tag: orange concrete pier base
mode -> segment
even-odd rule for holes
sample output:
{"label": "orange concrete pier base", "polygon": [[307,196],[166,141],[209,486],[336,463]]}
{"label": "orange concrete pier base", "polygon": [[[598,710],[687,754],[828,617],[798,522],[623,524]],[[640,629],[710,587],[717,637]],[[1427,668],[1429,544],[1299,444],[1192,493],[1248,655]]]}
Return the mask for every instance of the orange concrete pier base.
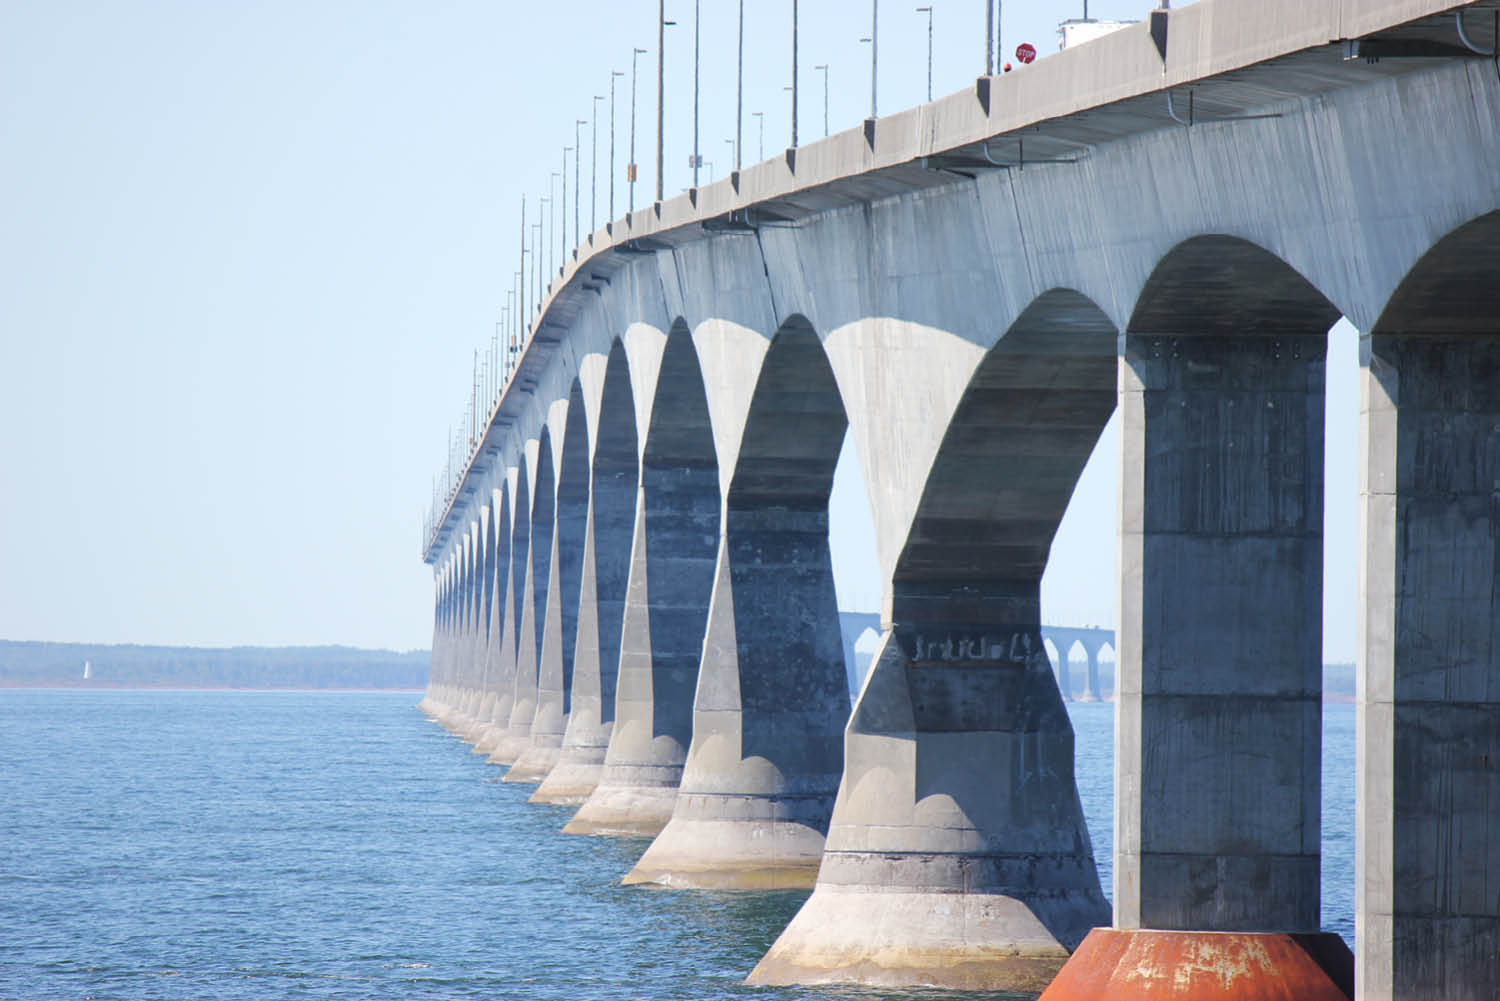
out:
{"label": "orange concrete pier base", "polygon": [[1350,1001],[1354,993],[1353,953],[1338,935],[1331,933],[1301,934],[1095,929],[1085,938],[1038,1001]]}

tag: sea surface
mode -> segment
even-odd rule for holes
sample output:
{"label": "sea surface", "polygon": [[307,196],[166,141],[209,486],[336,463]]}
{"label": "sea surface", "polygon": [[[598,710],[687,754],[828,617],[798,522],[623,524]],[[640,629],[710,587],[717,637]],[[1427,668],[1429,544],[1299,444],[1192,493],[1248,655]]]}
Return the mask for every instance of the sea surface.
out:
{"label": "sea surface", "polygon": [[[229,999],[490,999],[939,998],[941,993],[745,988],[740,982],[798,908],[803,893],[656,892],[617,885],[647,842],[560,836],[572,808],[527,805],[532,786],[499,783],[500,773],[420,714],[414,693],[4,691],[0,691],[0,997],[3,1001]],[[1324,923],[1352,938],[1354,711],[1330,705],[1324,714]],[[1080,794],[1108,890],[1112,801],[1113,706],[1107,704],[1073,705]]]}

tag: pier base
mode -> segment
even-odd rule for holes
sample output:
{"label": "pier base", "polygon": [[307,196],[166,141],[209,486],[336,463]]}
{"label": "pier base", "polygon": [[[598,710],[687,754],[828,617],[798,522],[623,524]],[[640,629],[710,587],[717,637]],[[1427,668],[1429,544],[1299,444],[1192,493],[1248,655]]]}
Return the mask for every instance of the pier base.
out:
{"label": "pier base", "polygon": [[1098,928],[1090,933],[1038,1001],[1298,1001],[1350,1001],[1354,993],[1353,955],[1340,937],[1332,933],[1296,934],[1184,931]]}

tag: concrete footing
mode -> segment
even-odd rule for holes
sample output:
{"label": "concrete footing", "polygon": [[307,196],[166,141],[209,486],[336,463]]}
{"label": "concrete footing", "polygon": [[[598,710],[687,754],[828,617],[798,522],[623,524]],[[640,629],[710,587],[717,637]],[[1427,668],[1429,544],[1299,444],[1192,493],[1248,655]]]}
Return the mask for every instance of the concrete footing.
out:
{"label": "concrete footing", "polygon": [[682,765],[616,764],[605,763],[599,783],[561,833],[567,834],[643,838],[654,838],[665,828],[672,816],[682,772]]}
{"label": "concrete footing", "polygon": [[831,805],[822,795],[810,799],[718,796],[679,792],[670,822],[622,882],[627,885],[648,885],[679,889],[740,890],[811,889],[815,883],[824,845],[823,829]]}
{"label": "concrete footing", "polygon": [[606,744],[601,746],[565,746],[561,748],[556,763],[531,798],[528,802],[567,805],[579,805],[586,801],[598,785],[607,749],[607,730],[605,736]]}
{"label": "concrete footing", "polygon": [[1048,985],[1070,955],[1026,905],[1012,897],[996,894],[907,891],[893,885],[883,893],[862,889],[818,889],[746,980],[753,985],[848,983],[890,987],[923,986],[951,989],[1003,989],[1034,992]]}
{"label": "concrete footing", "polygon": [[1354,995],[1353,954],[1338,935],[1330,933],[1304,934],[1098,929],[1092,931],[1038,1001],[1285,1001],[1349,1001]]}
{"label": "concrete footing", "polygon": [[513,764],[504,776],[502,781],[539,784],[547,777],[557,763],[560,752],[560,737],[543,734],[533,734],[529,745]]}

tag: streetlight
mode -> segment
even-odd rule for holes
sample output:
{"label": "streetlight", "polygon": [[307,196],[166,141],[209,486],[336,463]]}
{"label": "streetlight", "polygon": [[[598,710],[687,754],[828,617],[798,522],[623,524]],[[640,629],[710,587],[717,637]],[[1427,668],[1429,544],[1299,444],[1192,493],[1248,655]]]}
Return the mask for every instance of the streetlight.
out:
{"label": "streetlight", "polygon": [[601,95],[594,95],[593,99],[592,114],[593,119],[591,137],[591,234],[597,231],[597,137],[598,103],[605,98]]}
{"label": "streetlight", "polygon": [[758,160],[764,162],[764,112],[760,111],[754,111],[751,115],[759,120],[759,149]]}
{"label": "streetlight", "polygon": [[574,148],[575,158],[575,239],[574,244],[576,249],[581,243],[579,230],[580,224],[581,189],[580,157],[581,145],[581,125],[588,123],[584,120],[575,120],[575,144]]}
{"label": "streetlight", "polygon": [[693,189],[699,188],[699,170],[702,160],[699,141],[699,113],[700,23],[700,12],[701,0],[694,0],[695,17],[694,22],[694,68],[693,85],[694,89],[693,112]]}
{"label": "streetlight", "polygon": [[668,24],[665,18],[664,5],[666,0],[659,0],[658,65],[658,112],[656,199],[658,203],[664,200],[664,41],[665,28]]}
{"label": "streetlight", "polygon": [[792,0],[792,76],[791,90],[792,96],[791,121],[791,148],[795,149],[798,144],[797,134],[798,115],[798,0]]}
{"label": "streetlight", "polygon": [[[526,216],[526,200],[523,195],[521,210],[521,234],[520,269],[518,273],[518,288],[524,296],[525,282],[525,267],[527,251],[526,242],[527,231]],[[521,302],[523,323],[529,317],[529,313],[526,309],[525,302]]]}
{"label": "streetlight", "polygon": [[740,161],[739,154],[739,146],[738,141],[734,138],[725,138],[724,142],[731,145],[733,152],[733,161],[736,165],[737,170]]}
{"label": "streetlight", "polygon": [[573,151],[572,147],[563,146],[562,150],[561,175],[561,194],[560,205],[562,220],[562,225],[556,231],[557,235],[558,257],[565,263],[561,266],[565,266],[566,254],[566,154]]}
{"label": "streetlight", "polygon": [[635,210],[634,189],[638,171],[635,154],[637,58],[639,54],[645,54],[648,50],[641,48],[634,48],[632,58],[631,130],[630,149],[630,160],[627,170],[627,177],[629,185],[629,200],[631,213]]}
{"label": "streetlight", "polygon": [[609,171],[609,209],[608,218],[611,222],[615,219],[614,208],[615,164],[615,79],[624,75],[623,71],[611,71],[610,86],[610,148]]}
{"label": "streetlight", "polygon": [[829,134],[828,101],[828,70],[829,68],[827,64],[822,64],[814,67],[815,71],[822,71],[823,75],[824,91],[823,114],[824,122],[824,137],[826,138]]}
{"label": "streetlight", "polygon": [[877,110],[877,78],[878,56],[878,0],[872,0],[872,30],[870,36],[861,38],[859,42],[871,44],[871,119],[878,117]]}
{"label": "streetlight", "polygon": [[735,152],[735,170],[738,171],[741,167],[740,153],[742,148],[743,96],[744,38],[744,0],[739,0],[738,13],[738,50],[737,73],[737,102]]}
{"label": "streetlight", "polygon": [[932,100],[932,67],[933,45],[933,9],[930,5],[916,8],[916,13],[926,13],[928,17],[928,52],[927,75],[927,100],[930,104]]}
{"label": "streetlight", "polygon": [[986,48],[986,76],[993,76],[995,72],[994,47],[995,39],[995,0],[986,0],[987,13]]}

